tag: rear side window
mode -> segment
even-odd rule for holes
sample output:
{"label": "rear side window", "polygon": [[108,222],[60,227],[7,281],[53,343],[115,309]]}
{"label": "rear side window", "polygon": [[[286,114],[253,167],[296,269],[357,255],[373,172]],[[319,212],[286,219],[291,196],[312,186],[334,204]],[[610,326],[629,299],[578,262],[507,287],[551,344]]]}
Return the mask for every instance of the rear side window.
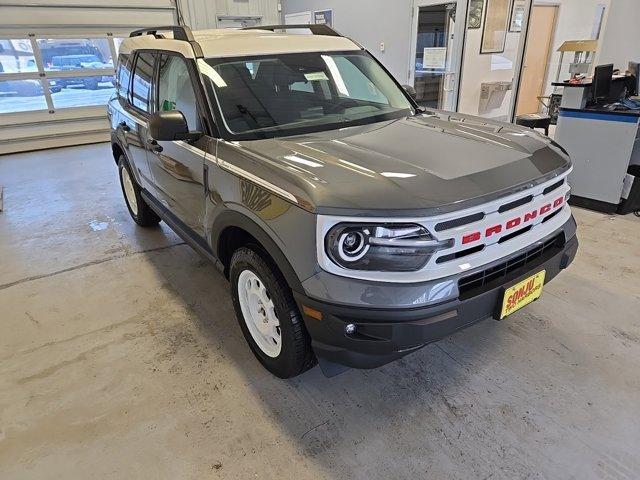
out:
{"label": "rear side window", "polygon": [[132,66],[131,63],[133,58],[128,54],[120,54],[118,62],[119,62],[118,70],[117,75],[117,93],[119,97],[126,100],[128,97],[128,92],[131,74],[131,70]]}
{"label": "rear side window", "polygon": [[149,112],[151,85],[154,68],[155,55],[153,53],[143,52],[136,57],[135,68],[133,76],[132,89],[132,102],[133,106],[145,112]]}

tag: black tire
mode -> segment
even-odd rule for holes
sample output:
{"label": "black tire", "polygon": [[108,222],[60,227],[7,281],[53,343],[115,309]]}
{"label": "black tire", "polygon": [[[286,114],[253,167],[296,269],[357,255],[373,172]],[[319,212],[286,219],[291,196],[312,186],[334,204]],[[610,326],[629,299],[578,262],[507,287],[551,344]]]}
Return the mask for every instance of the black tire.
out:
{"label": "black tire", "polygon": [[[118,164],[120,182],[124,198],[129,212],[132,218],[139,226],[146,227],[153,227],[158,225],[161,219],[149,206],[142,197],[140,187],[136,182],[129,165],[124,156],[120,156]],[[132,182],[137,205],[137,212],[134,211],[129,203],[125,189],[123,177],[123,168],[127,172]]]}
{"label": "black tire", "polygon": [[[245,338],[255,356],[266,369],[274,375],[280,378],[289,378],[299,375],[312,367],[317,363],[311,347],[311,341],[294,300],[290,289],[283,276],[270,259],[256,245],[237,249],[232,256],[230,268],[230,290],[237,318]],[[240,275],[244,270],[249,270],[259,277],[264,284],[275,308],[275,312],[280,324],[281,344],[280,353],[275,357],[267,356],[258,345],[252,336],[246,324],[240,304],[238,288],[238,282]]]}

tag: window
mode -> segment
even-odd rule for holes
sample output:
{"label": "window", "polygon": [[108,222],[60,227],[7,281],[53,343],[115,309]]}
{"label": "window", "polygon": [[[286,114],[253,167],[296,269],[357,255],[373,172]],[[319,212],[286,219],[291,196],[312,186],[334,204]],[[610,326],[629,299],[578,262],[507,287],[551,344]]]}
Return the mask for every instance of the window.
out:
{"label": "window", "polygon": [[42,80],[31,79],[19,80],[0,80],[0,113],[9,113],[38,110],[47,110],[47,104],[44,95]]}
{"label": "window", "polygon": [[182,112],[185,117],[190,131],[198,130],[197,102],[187,65],[184,59],[174,55],[167,55],[163,54],[160,58],[158,94],[158,109],[161,111],[178,110]]}
{"label": "window", "polygon": [[132,102],[133,106],[143,111],[147,112],[149,111],[150,89],[154,66],[155,56],[151,53],[144,52],[137,55],[132,85]]}
{"label": "window", "polygon": [[100,105],[105,106],[114,91],[115,79],[114,75],[107,76],[87,76],[71,79],[67,78],[63,79],[50,80],[50,82],[64,82],[54,89],[54,85],[51,85],[52,98],[54,109]]}
{"label": "window", "polygon": [[62,71],[86,69],[104,69],[113,68],[113,61],[109,41],[105,38],[87,39],[38,39],[37,44],[41,53],[45,71],[49,72],[56,71]]}
{"label": "window", "polygon": [[132,65],[133,57],[127,54],[121,54],[119,57],[119,65],[117,75],[117,82],[116,86],[118,95],[121,98],[126,100],[128,97],[128,92],[131,74]]}
{"label": "window", "polygon": [[[94,106],[104,106],[114,92],[116,83],[112,53],[116,44],[116,39],[106,33],[101,36],[95,34],[77,38],[51,38],[50,34],[43,38],[8,38],[0,39],[0,114],[33,111],[49,111],[53,113],[58,109]],[[130,77],[131,68],[127,68],[126,74]]]}
{"label": "window", "polygon": [[388,104],[388,100],[380,91],[377,87],[363,72],[359,67],[359,59],[337,56],[334,60],[337,69],[336,73],[330,68],[331,73],[340,76],[344,85],[343,91],[339,91],[339,97],[349,98],[379,103]]}
{"label": "window", "polygon": [[11,73],[36,72],[37,69],[30,39],[0,39],[0,73]]}
{"label": "window", "polygon": [[326,130],[383,121],[410,115],[413,108],[403,91],[368,53],[359,52],[331,53],[318,52],[275,55],[265,58],[208,59],[198,62],[198,68],[217,98],[228,131],[235,139],[267,138],[291,134]]}

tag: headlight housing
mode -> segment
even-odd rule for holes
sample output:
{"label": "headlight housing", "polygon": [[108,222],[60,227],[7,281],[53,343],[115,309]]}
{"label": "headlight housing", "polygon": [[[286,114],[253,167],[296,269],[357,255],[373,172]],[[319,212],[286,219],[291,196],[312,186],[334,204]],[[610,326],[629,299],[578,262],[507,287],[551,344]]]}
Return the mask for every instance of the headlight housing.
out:
{"label": "headlight housing", "polygon": [[367,224],[341,223],[332,227],[325,237],[325,250],[330,259],[336,264],[344,269],[371,271],[404,272],[417,271],[424,267],[434,252],[438,250],[449,246],[450,242],[440,242],[434,239],[424,226],[416,224]]}

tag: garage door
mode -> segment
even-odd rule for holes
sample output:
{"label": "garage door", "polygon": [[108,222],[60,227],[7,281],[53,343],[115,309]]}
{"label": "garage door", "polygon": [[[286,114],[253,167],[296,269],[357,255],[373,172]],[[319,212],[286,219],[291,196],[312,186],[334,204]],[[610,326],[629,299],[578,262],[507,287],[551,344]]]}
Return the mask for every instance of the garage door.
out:
{"label": "garage door", "polygon": [[0,28],[0,154],[21,151],[103,141],[109,139],[105,103],[114,91],[114,66],[120,43],[133,29],[149,26],[177,24],[175,9],[171,0],[67,0],[23,2],[0,0],[0,10],[2,17]]}

